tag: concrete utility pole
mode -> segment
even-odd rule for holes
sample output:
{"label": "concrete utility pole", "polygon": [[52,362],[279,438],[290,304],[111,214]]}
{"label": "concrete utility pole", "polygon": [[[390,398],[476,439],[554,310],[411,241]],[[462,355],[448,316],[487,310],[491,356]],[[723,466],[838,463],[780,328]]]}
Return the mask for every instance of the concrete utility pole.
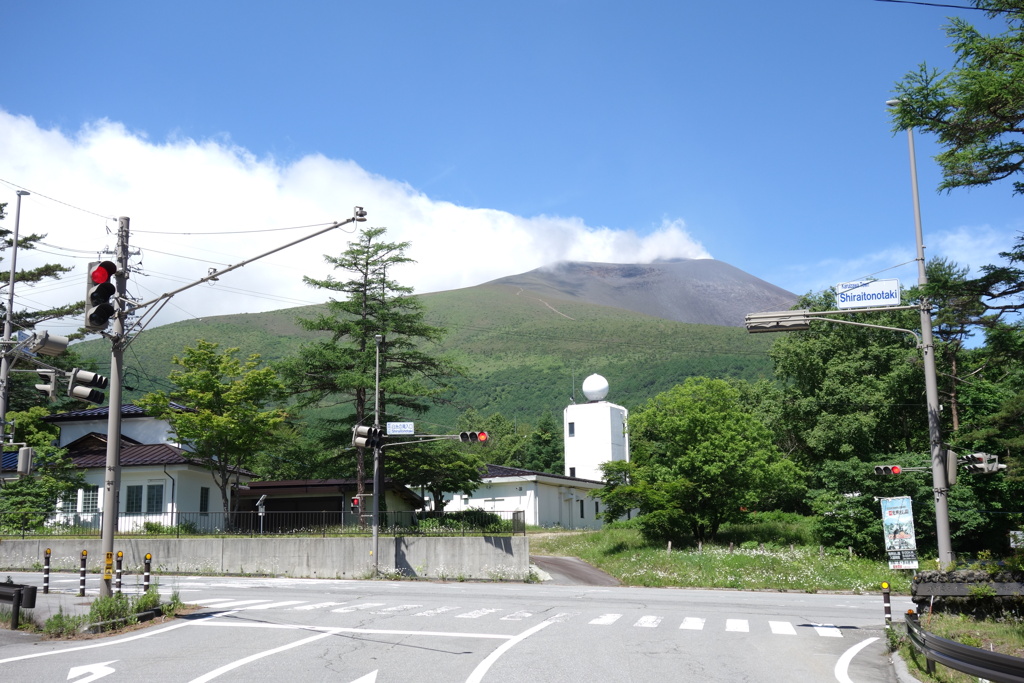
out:
{"label": "concrete utility pole", "polygon": [[0,442],[6,443],[7,427],[6,416],[8,409],[10,393],[10,371],[12,363],[13,340],[12,342],[13,326],[12,317],[13,313],[15,281],[20,221],[21,198],[31,193],[23,190],[17,190],[17,197],[10,264],[7,307],[5,315],[2,356],[0,360],[0,381],[2,385],[0,389]]}
{"label": "concrete utility pole", "polygon": [[117,528],[119,505],[120,475],[120,439],[123,380],[123,354],[125,343],[125,297],[127,289],[128,261],[129,217],[119,217],[116,256],[117,271],[114,276],[116,289],[112,332],[110,336],[112,343],[109,392],[105,476],[104,483],[104,502],[102,519],[101,544],[104,555],[104,571],[100,587],[100,595],[106,597],[113,596],[111,568],[114,549],[114,538]]}

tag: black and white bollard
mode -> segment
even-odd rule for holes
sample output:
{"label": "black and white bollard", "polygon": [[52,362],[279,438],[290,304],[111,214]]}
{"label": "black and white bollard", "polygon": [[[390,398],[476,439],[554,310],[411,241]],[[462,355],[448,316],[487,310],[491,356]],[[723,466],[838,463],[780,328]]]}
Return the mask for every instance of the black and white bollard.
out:
{"label": "black and white bollard", "polygon": [[122,574],[123,552],[119,550],[116,555],[115,583],[116,593],[120,594],[122,591]]}
{"label": "black and white bollard", "polygon": [[885,626],[886,630],[891,628],[891,620],[890,587],[889,582],[882,582],[881,586],[882,588],[883,601],[884,605]]}
{"label": "black and white bollard", "polygon": [[86,588],[86,574],[87,550],[82,550],[81,554],[80,573],[79,593],[79,597],[84,597]]}
{"label": "black and white bollard", "polygon": [[46,547],[44,555],[43,576],[43,594],[49,594],[49,577],[50,571],[51,549]]}
{"label": "black and white bollard", "polygon": [[150,580],[151,562],[152,556],[150,553],[146,553],[144,561],[144,592],[148,592],[150,585]]}

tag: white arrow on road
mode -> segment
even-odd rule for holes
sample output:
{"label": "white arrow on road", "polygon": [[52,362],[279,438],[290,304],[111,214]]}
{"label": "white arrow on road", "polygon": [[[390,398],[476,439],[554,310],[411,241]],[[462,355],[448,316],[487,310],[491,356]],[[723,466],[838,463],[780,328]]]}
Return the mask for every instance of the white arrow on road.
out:
{"label": "white arrow on road", "polygon": [[112,660],[107,662],[70,668],[67,678],[69,681],[85,674],[91,674],[86,678],[80,679],[74,683],[89,683],[116,671],[108,665],[120,660]]}
{"label": "white arrow on road", "polygon": [[375,683],[376,679],[377,672],[376,670],[352,682],[353,683]]}

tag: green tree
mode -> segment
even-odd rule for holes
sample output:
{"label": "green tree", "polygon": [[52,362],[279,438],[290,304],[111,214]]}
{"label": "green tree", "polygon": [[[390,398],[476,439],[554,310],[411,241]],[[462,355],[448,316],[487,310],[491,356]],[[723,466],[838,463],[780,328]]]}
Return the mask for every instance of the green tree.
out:
{"label": "green tree", "polygon": [[392,461],[391,478],[413,488],[421,488],[430,493],[434,502],[434,510],[442,511],[446,504],[443,494],[456,492],[471,495],[480,486],[485,467],[483,458],[478,451],[482,447],[465,446],[450,439],[402,446],[403,456]]}
{"label": "green tree", "polygon": [[14,480],[0,481],[0,518],[4,527],[10,531],[34,527],[42,524],[47,515],[55,511],[57,502],[62,499],[71,499],[84,484],[82,472],[73,463],[65,450],[49,445],[59,435],[56,427],[42,420],[48,413],[43,407],[33,407],[28,410],[9,412],[6,417],[16,423],[15,442],[25,443],[35,450],[32,473]]}
{"label": "green tree", "polygon": [[[244,363],[236,358],[238,349],[230,348],[220,352],[218,344],[199,339],[194,347],[187,347],[182,357],[173,357],[173,363],[183,369],[171,372],[169,379],[176,388],[170,391],[150,393],[136,402],[152,417],[167,420],[174,435],[191,452],[193,457],[209,469],[220,492],[225,516],[231,512],[231,486],[238,483],[240,470],[250,468],[257,454],[276,448],[275,437],[286,418],[285,410],[272,406],[283,398],[283,386],[272,368],[260,366],[258,354],[253,354]],[[237,510],[237,496],[233,503]]]}
{"label": "green tree", "polygon": [[[1018,177],[1024,164],[1024,68],[1024,0],[972,0],[974,6],[985,11],[990,18],[999,18],[1007,23],[1007,32],[993,36],[984,35],[964,19],[953,17],[945,28],[957,58],[953,68],[945,73],[922,64],[896,84],[895,93],[900,102],[892,113],[895,130],[913,128],[936,134],[944,150],[936,158],[943,171],[942,189],[987,185],[1004,179]],[[1013,180],[1013,193],[1024,194],[1024,181]]]}
{"label": "green tree", "polygon": [[562,425],[550,412],[546,412],[539,419],[536,426],[530,433],[523,457],[523,467],[530,470],[556,474],[564,474],[564,437]]}
{"label": "green tree", "polygon": [[703,378],[690,378],[683,384],[656,396],[631,416],[630,427],[632,452],[631,463],[604,472],[618,475],[618,479],[599,494],[602,500],[615,499],[616,489],[625,483],[629,487],[619,495],[635,495],[645,516],[654,514],[647,523],[675,534],[685,526],[698,541],[713,538],[724,523],[741,519],[745,509],[774,509],[779,500],[790,497],[803,485],[796,466],[773,445],[771,432],[743,407],[740,392],[726,381]]}
{"label": "green tree", "polygon": [[[326,333],[323,339],[302,346],[297,357],[283,363],[281,369],[290,391],[299,397],[299,406],[320,408],[321,415],[329,410],[331,415],[320,418],[316,427],[325,448],[337,452],[347,452],[353,426],[372,423],[377,352],[375,337],[379,334],[381,422],[425,410],[430,400],[436,399],[448,388],[447,379],[458,372],[451,360],[430,354],[428,345],[441,339],[445,330],[425,324],[422,303],[412,295],[412,288],[401,285],[388,274],[397,267],[412,261],[406,254],[409,242],[382,242],[386,228],[364,229],[340,256],[324,256],[328,263],[352,276],[344,280],[303,278],[309,285],[341,295],[328,301],[326,312],[311,318],[298,320],[305,329]],[[357,489],[362,496],[366,468],[363,449],[356,449]],[[402,457],[402,450],[387,451],[388,459]]]}

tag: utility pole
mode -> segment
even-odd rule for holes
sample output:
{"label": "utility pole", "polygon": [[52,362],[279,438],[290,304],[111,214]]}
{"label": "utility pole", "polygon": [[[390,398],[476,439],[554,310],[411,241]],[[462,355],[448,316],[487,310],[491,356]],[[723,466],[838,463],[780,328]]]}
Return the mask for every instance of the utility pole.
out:
{"label": "utility pole", "polygon": [[16,274],[16,265],[19,235],[21,203],[22,197],[31,193],[23,190],[17,190],[17,198],[10,264],[7,307],[5,315],[2,355],[0,359],[0,381],[2,385],[0,389],[0,443],[6,444],[7,427],[6,416],[8,409],[10,393],[10,371],[12,363],[13,347],[12,335],[13,331],[13,324],[12,320]]}
{"label": "utility pole", "polygon": [[129,217],[118,217],[118,238],[116,252],[117,271],[114,276],[116,289],[113,329],[110,336],[112,343],[109,392],[104,501],[102,520],[102,550],[104,554],[105,568],[100,587],[100,596],[107,597],[113,595],[108,558],[112,558],[119,510],[120,470],[119,458],[121,442],[120,438],[123,379],[123,354],[125,343],[125,322],[126,314],[125,297],[127,289],[128,263]]}

